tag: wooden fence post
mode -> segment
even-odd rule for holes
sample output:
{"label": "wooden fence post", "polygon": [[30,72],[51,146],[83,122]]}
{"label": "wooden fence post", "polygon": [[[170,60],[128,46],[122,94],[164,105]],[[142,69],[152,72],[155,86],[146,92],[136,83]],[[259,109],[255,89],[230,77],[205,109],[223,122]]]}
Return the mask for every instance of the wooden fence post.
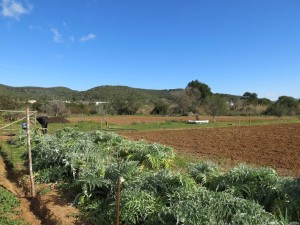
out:
{"label": "wooden fence post", "polygon": [[119,225],[120,223],[120,201],[121,195],[120,197],[121,193],[121,180],[120,176],[118,176],[117,185],[117,206],[116,225]]}
{"label": "wooden fence post", "polygon": [[31,197],[35,197],[35,189],[33,173],[32,166],[32,161],[31,150],[30,133],[30,119],[29,108],[27,108],[26,111],[26,116],[27,122],[26,126],[27,136],[27,147],[28,151],[29,167],[29,171],[31,186]]}

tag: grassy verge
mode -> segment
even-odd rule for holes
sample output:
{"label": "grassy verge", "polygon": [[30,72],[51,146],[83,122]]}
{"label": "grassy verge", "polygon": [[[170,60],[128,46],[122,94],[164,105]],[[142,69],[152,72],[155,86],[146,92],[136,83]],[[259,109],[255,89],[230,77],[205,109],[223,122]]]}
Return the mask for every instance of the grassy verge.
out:
{"label": "grassy verge", "polygon": [[11,169],[14,174],[18,174],[23,172],[25,168],[24,165],[24,160],[22,157],[23,154],[27,151],[26,147],[18,147],[12,146],[6,143],[2,143],[0,150],[0,153],[5,161],[7,166]]}
{"label": "grassy verge", "polygon": [[60,130],[66,127],[74,127],[78,128],[82,131],[86,132],[98,130],[104,130],[117,132],[136,131],[142,131],[161,130],[192,129],[213,128],[224,127],[247,126],[264,125],[277,124],[296,123],[300,123],[300,120],[295,118],[295,119],[272,120],[252,121],[243,121],[237,122],[239,121],[231,122],[214,122],[216,123],[211,122],[207,124],[188,124],[187,122],[181,121],[154,122],[148,123],[135,123],[123,125],[113,124],[108,124],[108,127],[104,126],[97,122],[87,121],[72,123],[63,124],[57,123],[53,123],[49,124],[49,129],[48,127],[50,133],[54,133],[58,130]]}
{"label": "grassy verge", "polygon": [[[20,211],[16,209],[16,208],[20,206],[20,202],[18,198],[13,194],[4,188],[0,186],[0,224],[3,225],[22,225],[29,224],[17,218],[20,213]],[[6,144],[2,144],[1,147],[1,154],[9,164],[9,167],[13,168],[17,168],[21,169],[22,168],[18,165],[23,163],[23,161],[20,156],[21,156],[20,152],[8,147]],[[0,176],[2,176],[1,173]]]}

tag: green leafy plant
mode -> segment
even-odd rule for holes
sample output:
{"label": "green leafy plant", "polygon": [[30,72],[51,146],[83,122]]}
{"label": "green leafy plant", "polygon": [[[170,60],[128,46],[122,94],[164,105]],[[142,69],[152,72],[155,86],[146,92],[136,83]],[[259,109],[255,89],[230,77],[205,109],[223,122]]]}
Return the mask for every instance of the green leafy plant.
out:
{"label": "green leafy plant", "polygon": [[218,165],[212,162],[200,162],[198,163],[192,163],[188,165],[188,173],[194,178],[196,182],[202,185],[205,185],[211,182],[222,174],[220,169]]}
{"label": "green leafy plant", "polygon": [[0,188],[0,215],[11,211],[15,208],[19,206],[20,202],[19,201],[12,193],[5,189],[1,187]]}
{"label": "green leafy plant", "polygon": [[18,220],[14,220],[6,216],[0,216],[0,224],[3,225],[24,225],[26,224],[22,221]]}
{"label": "green leafy plant", "polygon": [[212,181],[208,186],[211,190],[224,191],[232,194],[235,196],[255,201],[264,207],[267,211],[271,211],[274,206],[274,202],[278,195],[281,186],[279,180],[280,179],[275,170],[268,168],[254,168],[244,165],[239,165],[228,172],[220,176]]}
{"label": "green leafy plant", "polygon": [[3,225],[23,225],[25,224],[23,221],[15,219],[10,218],[10,215],[16,213],[15,208],[19,206],[21,204],[20,203],[17,197],[7,190],[1,187],[0,188],[0,224]]}

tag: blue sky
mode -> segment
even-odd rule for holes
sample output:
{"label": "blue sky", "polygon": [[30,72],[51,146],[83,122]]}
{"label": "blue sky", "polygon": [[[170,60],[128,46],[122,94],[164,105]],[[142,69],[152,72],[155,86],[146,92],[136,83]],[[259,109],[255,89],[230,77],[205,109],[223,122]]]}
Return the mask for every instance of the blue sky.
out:
{"label": "blue sky", "polygon": [[240,95],[247,91],[257,93],[259,98],[265,97],[275,100],[280,96],[285,95],[300,98],[300,0],[149,0],[0,0],[0,83],[12,86],[36,86],[45,87],[64,86],[76,90],[85,90],[102,85],[124,85],[132,87],[152,89],[162,89],[185,88],[188,82],[196,79],[209,85],[214,93],[224,93]]}

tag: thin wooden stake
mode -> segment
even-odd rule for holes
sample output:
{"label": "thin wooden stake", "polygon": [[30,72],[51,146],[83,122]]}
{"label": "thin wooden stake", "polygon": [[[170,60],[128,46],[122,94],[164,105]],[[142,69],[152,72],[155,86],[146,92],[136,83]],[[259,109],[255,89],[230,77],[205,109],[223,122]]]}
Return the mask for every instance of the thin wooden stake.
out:
{"label": "thin wooden stake", "polygon": [[33,173],[32,166],[32,159],[31,150],[30,133],[30,119],[29,108],[27,108],[26,111],[27,125],[26,123],[27,139],[27,147],[28,151],[29,167],[29,171],[31,186],[31,197],[35,197],[35,189]]}
{"label": "thin wooden stake", "polygon": [[121,192],[120,194],[121,190],[120,191],[121,187],[121,180],[120,176],[118,176],[117,187],[117,213],[116,217],[117,215],[116,221],[116,225],[119,225],[120,223],[120,196]]}

